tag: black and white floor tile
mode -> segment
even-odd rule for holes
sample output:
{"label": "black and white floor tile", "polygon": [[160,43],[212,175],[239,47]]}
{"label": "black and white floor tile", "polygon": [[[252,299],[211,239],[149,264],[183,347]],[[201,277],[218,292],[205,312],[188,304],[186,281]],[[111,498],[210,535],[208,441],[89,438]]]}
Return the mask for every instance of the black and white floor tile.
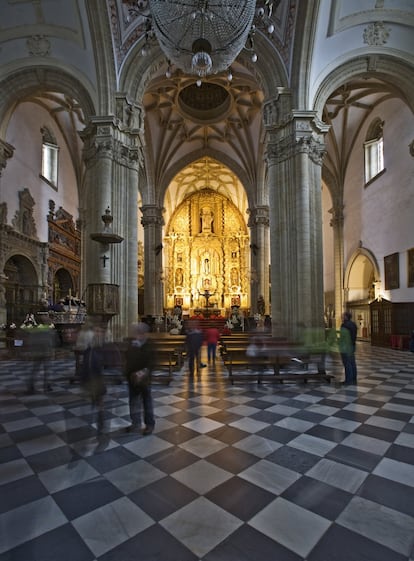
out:
{"label": "black and white floor tile", "polygon": [[372,347],[367,343],[359,343],[357,352],[358,386],[341,386],[342,368],[336,356],[328,365],[336,377],[332,383],[264,384],[245,382],[230,385],[220,363],[205,368],[190,382],[185,366],[169,386],[153,385],[156,420],[155,433],[146,437],[122,430],[129,424],[127,385],[109,383],[105,403],[106,421],[105,438],[97,439],[95,417],[78,384],[69,382],[74,375],[74,362],[70,356],[55,360],[50,369],[51,392],[43,393],[41,379],[34,395],[25,394],[25,379],[30,363],[4,359],[0,364],[0,561],[408,561],[414,561],[414,354]]}

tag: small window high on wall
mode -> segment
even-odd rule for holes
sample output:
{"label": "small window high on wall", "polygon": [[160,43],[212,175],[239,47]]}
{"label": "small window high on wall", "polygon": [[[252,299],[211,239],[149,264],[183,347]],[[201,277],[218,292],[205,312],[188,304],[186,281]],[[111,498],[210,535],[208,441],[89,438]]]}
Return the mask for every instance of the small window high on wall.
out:
{"label": "small window high on wall", "polygon": [[57,190],[58,172],[58,159],[59,149],[55,137],[47,127],[43,127],[41,130],[42,136],[42,165],[41,176],[53,187]]}
{"label": "small window high on wall", "polygon": [[384,171],[384,155],[383,132],[383,128],[384,122],[378,118],[372,122],[369,128],[364,145],[365,167],[365,184],[367,184]]}

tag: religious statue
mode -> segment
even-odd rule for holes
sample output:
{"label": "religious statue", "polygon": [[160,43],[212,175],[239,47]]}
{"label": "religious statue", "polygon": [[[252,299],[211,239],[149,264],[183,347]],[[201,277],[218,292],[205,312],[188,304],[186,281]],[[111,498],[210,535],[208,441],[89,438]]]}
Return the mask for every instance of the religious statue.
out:
{"label": "religious statue", "polygon": [[212,227],[213,225],[213,220],[214,216],[213,213],[210,208],[206,207],[201,210],[200,216],[201,220],[201,232],[204,233],[208,233],[213,231]]}

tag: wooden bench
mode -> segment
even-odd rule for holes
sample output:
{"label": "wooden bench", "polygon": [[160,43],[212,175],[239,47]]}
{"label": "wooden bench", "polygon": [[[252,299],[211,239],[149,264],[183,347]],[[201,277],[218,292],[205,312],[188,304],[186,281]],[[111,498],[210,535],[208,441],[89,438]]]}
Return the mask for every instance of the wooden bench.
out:
{"label": "wooden bench", "polygon": [[235,380],[255,380],[259,384],[265,382],[271,382],[282,383],[286,381],[302,382],[307,383],[308,380],[325,381],[329,383],[334,376],[326,372],[325,365],[325,350],[318,349],[305,351],[296,345],[270,346],[254,357],[247,355],[247,345],[236,347],[228,347],[221,357],[229,375],[229,381],[233,384]]}
{"label": "wooden bench", "polygon": [[[181,367],[182,357],[181,352],[177,352],[174,346],[172,347],[154,343],[154,362],[152,376],[152,382],[164,383],[169,384],[173,377],[173,372]],[[121,342],[119,343],[107,343],[102,350],[103,353],[104,371],[105,378],[113,381],[117,383],[122,383],[124,379],[125,354],[127,347],[127,342]],[[83,356],[83,351],[78,349],[74,349],[75,361],[75,375],[69,380],[73,383],[80,380]]]}

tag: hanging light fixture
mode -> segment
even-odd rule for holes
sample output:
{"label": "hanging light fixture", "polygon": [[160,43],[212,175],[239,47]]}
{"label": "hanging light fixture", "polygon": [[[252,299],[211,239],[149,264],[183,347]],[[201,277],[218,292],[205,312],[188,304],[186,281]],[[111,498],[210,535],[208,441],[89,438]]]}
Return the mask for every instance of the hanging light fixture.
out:
{"label": "hanging light fixture", "polygon": [[[147,26],[143,51],[148,52],[150,42],[156,39],[168,61],[168,74],[171,75],[171,64],[185,72],[196,76],[200,80],[208,75],[226,71],[231,75],[229,68],[243,48],[253,51],[253,37],[258,25],[262,28],[264,20],[270,21],[274,3],[279,4],[280,0],[260,0],[261,7],[256,8],[256,0],[122,0],[128,7],[128,11],[145,17]],[[271,34],[274,28],[273,23],[267,23],[266,33]],[[253,52],[251,60],[257,60],[257,55]]]}
{"label": "hanging light fixture", "polygon": [[246,43],[252,24],[255,13],[256,0],[148,0],[149,7],[152,17],[154,32],[162,50],[169,60],[185,72],[201,77],[226,70],[236,58]]}

